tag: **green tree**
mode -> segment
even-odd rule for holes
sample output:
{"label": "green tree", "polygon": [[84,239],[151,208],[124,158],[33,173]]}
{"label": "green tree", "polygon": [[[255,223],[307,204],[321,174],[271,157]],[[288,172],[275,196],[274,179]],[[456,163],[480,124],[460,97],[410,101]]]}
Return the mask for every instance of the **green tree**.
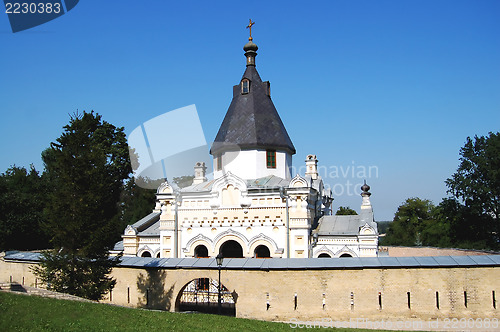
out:
{"label": "green tree", "polygon": [[46,210],[47,221],[45,226],[51,235],[51,240],[54,250],[44,253],[40,266],[35,271],[49,288],[92,299],[99,299],[114,286],[115,281],[108,277],[114,262],[108,257],[108,252],[119,234],[119,204],[123,183],[130,175],[131,169],[126,138],[122,128],[117,128],[104,120],[97,114],[85,112],[71,116],[69,125],[65,126],[62,134],[42,155],[48,178],[53,188],[49,195]]}
{"label": "green tree", "polygon": [[500,231],[500,133],[495,134],[490,132],[488,136],[476,136],[472,139],[468,137],[463,148],[460,149],[460,163],[456,172],[446,182],[450,193],[463,204],[465,208],[457,208],[458,214],[457,219],[466,217],[468,226],[464,228],[464,232],[468,229],[474,231],[471,235],[481,239],[486,243],[498,247]]}
{"label": "green tree", "polygon": [[[448,246],[461,248],[482,249],[495,249],[495,244],[491,236],[485,238],[484,234],[488,233],[488,226],[491,222],[491,216],[480,212],[462,204],[454,198],[444,198],[436,209],[436,214],[437,224],[448,232]],[[446,242],[439,245],[444,247]],[[440,241],[445,241],[444,236]]]}
{"label": "green tree", "polygon": [[393,221],[389,227],[383,242],[386,245],[390,244],[394,245],[411,246],[429,244],[424,242],[423,233],[425,228],[432,224],[434,222],[433,215],[435,207],[430,200],[417,198],[408,198],[403,204],[399,206]]}
{"label": "green tree", "polygon": [[185,175],[185,176],[175,177],[173,177],[173,182],[180,188],[184,188],[189,186],[193,184],[194,175]]}
{"label": "green tree", "polygon": [[44,221],[43,210],[45,206],[45,198],[48,192],[47,182],[44,176],[40,176],[33,166],[30,167],[29,171],[22,167],[13,166],[0,176],[0,251],[13,249],[20,250],[44,249],[49,248],[49,243],[47,234],[43,232],[41,225]]}
{"label": "green tree", "polygon": [[145,189],[150,187],[148,185],[142,187],[137,183],[146,184],[152,181],[142,178],[138,179],[138,181],[131,177],[127,181],[124,186],[121,196],[120,209],[120,217],[121,221],[120,226],[120,231],[123,231],[127,225],[132,224],[152,212],[155,205],[156,195],[156,191],[152,189]]}
{"label": "green tree", "polygon": [[336,212],[335,216],[336,215],[357,215],[357,212],[349,207],[340,206]]}

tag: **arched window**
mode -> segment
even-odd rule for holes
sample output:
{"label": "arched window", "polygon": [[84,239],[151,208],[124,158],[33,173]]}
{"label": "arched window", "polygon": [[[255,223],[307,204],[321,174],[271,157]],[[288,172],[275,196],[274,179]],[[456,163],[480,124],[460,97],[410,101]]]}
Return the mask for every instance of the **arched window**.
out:
{"label": "arched window", "polygon": [[345,253],[339,256],[341,257],[339,258],[353,257],[349,254]]}
{"label": "arched window", "polygon": [[208,253],[208,249],[203,245],[197,245],[194,251],[194,257],[199,258],[207,258],[209,257]]}
{"label": "arched window", "polygon": [[332,257],[328,254],[326,253],[322,253],[317,257],[320,258],[330,258]]}
{"label": "arched window", "polygon": [[270,251],[268,247],[264,245],[260,245],[256,247],[254,254],[255,258],[270,258]]}
{"label": "arched window", "polygon": [[224,258],[243,258],[243,250],[240,244],[237,242],[233,240],[229,240],[225,242],[224,242],[220,248],[220,252]]}
{"label": "arched window", "polygon": [[247,79],[243,79],[241,82],[241,93],[243,94],[247,94],[249,93],[250,85],[250,81]]}
{"label": "arched window", "polygon": [[152,257],[151,253],[148,251],[144,251],[141,256],[142,257]]}

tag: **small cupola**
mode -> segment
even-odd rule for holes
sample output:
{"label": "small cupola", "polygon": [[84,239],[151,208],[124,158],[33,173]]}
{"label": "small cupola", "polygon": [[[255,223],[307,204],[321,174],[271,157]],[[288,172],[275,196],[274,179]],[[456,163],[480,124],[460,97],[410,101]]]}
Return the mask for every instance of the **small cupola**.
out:
{"label": "small cupola", "polygon": [[370,188],[370,186],[366,184],[366,179],[361,187],[362,192],[361,194],[362,198],[362,202],[361,209],[370,209],[372,208],[370,200],[371,193],[369,192]]}
{"label": "small cupola", "polygon": [[250,18],[249,23],[250,24],[246,27],[249,29],[249,39],[248,43],[244,45],[243,50],[245,51],[245,55],[247,59],[246,66],[255,66],[255,58],[257,55],[258,46],[254,43],[253,44],[253,39],[251,34],[252,30],[251,31],[253,24],[254,26],[255,22],[252,22]]}

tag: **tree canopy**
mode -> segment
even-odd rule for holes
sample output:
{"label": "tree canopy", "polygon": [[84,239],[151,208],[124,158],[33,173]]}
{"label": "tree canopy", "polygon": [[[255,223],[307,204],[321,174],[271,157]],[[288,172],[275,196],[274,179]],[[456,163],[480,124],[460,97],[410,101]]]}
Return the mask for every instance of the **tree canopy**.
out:
{"label": "tree canopy", "polygon": [[456,172],[446,182],[450,193],[465,206],[470,218],[482,232],[485,239],[498,243],[500,231],[500,133],[495,134],[490,132],[488,136],[476,136],[472,139],[468,137],[463,148],[460,149],[460,163]]}
{"label": "tree canopy", "polygon": [[101,116],[92,112],[71,116],[69,125],[65,126],[62,135],[42,154],[47,176],[53,187],[47,198],[46,216],[47,220],[45,227],[50,233],[54,251],[45,253],[40,268],[36,271],[46,284],[56,290],[98,300],[105,292],[113,287],[114,283],[107,275],[111,271],[112,264],[108,257],[108,251],[112,246],[121,230],[119,220],[119,202],[124,180],[129,177],[131,170],[126,139],[123,128],[118,128],[103,120]]}
{"label": "tree canopy", "polygon": [[452,197],[444,198],[437,207],[429,201],[418,198],[409,198],[399,207],[384,239],[382,244],[411,245],[424,245],[433,246],[499,250],[500,244],[500,134],[489,133],[489,136],[476,136],[472,139],[468,137],[464,146],[460,150],[460,163],[456,172],[445,182]]}
{"label": "tree canopy", "polygon": [[425,230],[434,222],[433,215],[435,207],[433,203],[427,199],[413,198],[408,198],[403,204],[399,206],[396,213],[393,221],[390,225],[383,243],[408,246],[423,245],[429,245],[425,239]]}
{"label": "tree canopy", "polygon": [[336,215],[357,215],[357,212],[349,207],[340,206],[336,212],[335,216]]}
{"label": "tree canopy", "polygon": [[0,251],[16,249],[19,250],[28,250],[49,248],[48,236],[41,226],[45,220],[43,213],[45,206],[45,199],[49,189],[47,184],[46,177],[39,174],[33,166],[28,170],[23,167],[19,167],[13,166],[0,176]]}

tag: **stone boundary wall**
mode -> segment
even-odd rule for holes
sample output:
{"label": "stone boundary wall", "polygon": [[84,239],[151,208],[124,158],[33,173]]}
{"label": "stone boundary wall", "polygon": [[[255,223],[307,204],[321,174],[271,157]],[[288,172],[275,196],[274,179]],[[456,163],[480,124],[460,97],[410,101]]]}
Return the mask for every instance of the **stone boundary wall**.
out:
{"label": "stone boundary wall", "polygon": [[[334,320],[364,319],[379,320],[423,320],[453,318],[479,319],[490,318],[500,319],[498,299],[500,295],[500,266],[478,266],[474,267],[444,267],[428,268],[420,267],[372,268],[269,270],[222,269],[221,281],[236,297],[236,317],[267,320],[288,321],[295,319],[312,321],[327,318]],[[218,270],[213,268],[148,268],[118,267],[113,270],[113,276],[117,281],[116,287],[102,302],[134,307],[142,307],[175,311],[178,296],[189,282],[198,278],[218,279]],[[8,261],[0,258],[0,282],[19,282],[31,287],[40,286],[30,269],[32,262]]]}

